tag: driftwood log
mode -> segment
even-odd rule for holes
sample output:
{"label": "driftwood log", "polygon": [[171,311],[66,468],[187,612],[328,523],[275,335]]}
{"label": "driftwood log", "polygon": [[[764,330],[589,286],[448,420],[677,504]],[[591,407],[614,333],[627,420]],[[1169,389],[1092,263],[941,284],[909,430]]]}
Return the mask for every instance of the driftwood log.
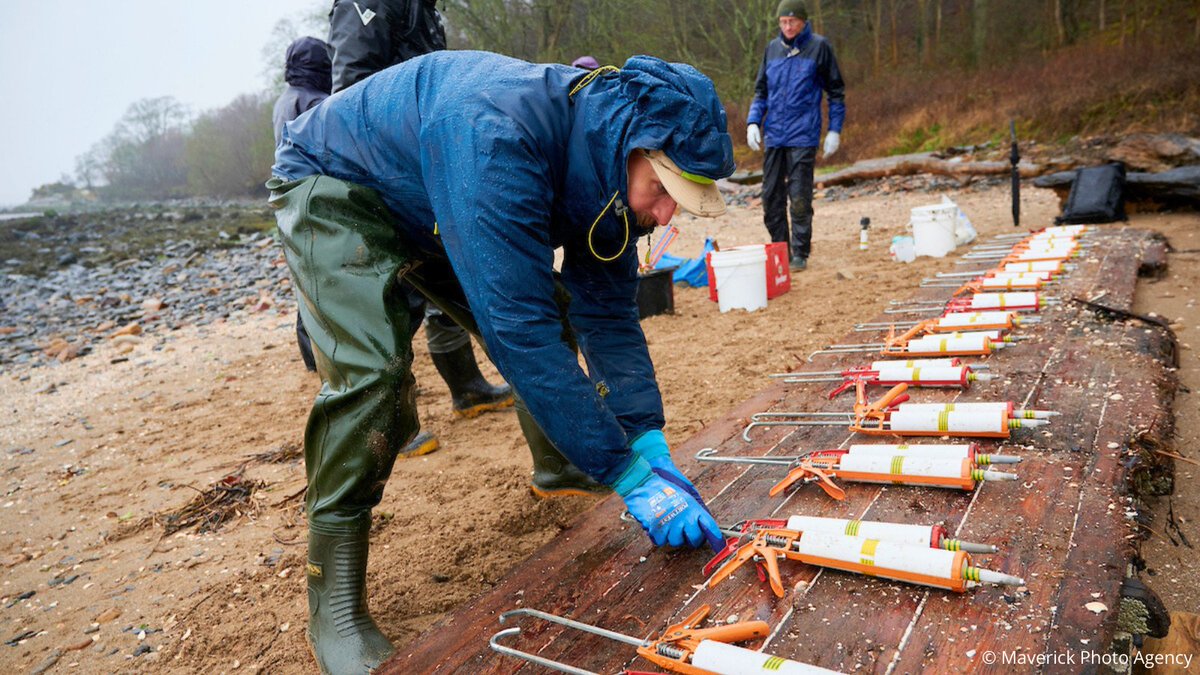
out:
{"label": "driftwood log", "polygon": [[1122,138],[1117,145],[1105,153],[1105,160],[1122,162],[1130,170],[1152,173],[1157,173],[1184,166],[1200,163],[1200,139],[1190,137],[1180,134],[1133,134]]}
{"label": "driftwood log", "polygon": [[[757,429],[751,445],[739,437],[748,415],[765,410],[847,410],[852,403],[844,396],[830,402],[820,386],[778,384],[768,387],[675,449],[675,456],[722,523],[799,513],[943,525],[960,538],[997,544],[1001,553],[976,558],[979,565],[1024,577],[1026,588],[981,587],[963,595],[785,562],[780,567],[788,595],[780,600],[746,568],[712,590],[704,587],[705,552],[655,550],[638,527],[618,520],[623,504],[615,497],[603,501],[482,595],[399,650],[378,673],[513,673],[525,663],[489,650],[488,638],[500,629],[498,615],[516,607],[534,608],[636,636],[655,636],[703,603],[714,606],[713,617],[766,620],[775,631],[766,641],[745,646],[845,672],[914,673],[933,668],[963,672],[1010,672],[1011,665],[987,663],[988,654],[1040,655],[1125,652],[1134,633],[1162,632],[1161,627],[1129,626],[1127,576],[1142,534],[1134,518],[1136,489],[1155,494],[1169,488],[1172,461],[1157,451],[1172,435],[1174,337],[1169,328],[1131,313],[1135,284],[1143,259],[1158,260],[1162,242],[1129,228],[1105,228],[1054,294],[1068,301],[1044,311],[1044,322],[1021,330],[1031,338],[986,359],[998,379],[964,392],[915,390],[915,401],[1010,400],[1023,407],[1062,411],[1048,428],[1019,431],[1009,442],[982,441],[982,451],[1021,454],[1018,483],[986,483],[974,492],[846,483],[847,500],[835,502],[814,486],[803,486],[778,499],[766,493],[784,474],[780,467],[698,463],[693,455],[708,446],[726,455],[791,455],[801,450],[872,441],[837,427]],[[645,666],[628,646],[542,622],[523,621],[514,647],[601,674]],[[872,359],[872,355],[839,355],[805,367],[820,370],[852,366]],[[945,299],[950,289],[921,289],[917,299]],[[865,342],[877,336],[852,332],[844,341]]]}
{"label": "driftwood log", "polygon": [[[817,177],[816,181],[819,186],[827,187],[895,176],[922,174],[932,174],[952,177],[961,180],[977,176],[1008,175],[1011,171],[1011,164],[1006,161],[971,161],[961,157],[943,158],[933,152],[926,152],[863,160],[843,169]],[[1021,176],[1026,178],[1039,175],[1042,169],[1039,165],[1021,161],[1017,166]]]}
{"label": "driftwood log", "polygon": [[[1153,210],[1157,207],[1181,207],[1200,208],[1200,164],[1154,173],[1133,172],[1127,174],[1124,198],[1127,205],[1132,205],[1138,210]],[[1032,183],[1037,187],[1053,189],[1061,202],[1065,203],[1076,175],[1076,171],[1063,171],[1036,178]]]}

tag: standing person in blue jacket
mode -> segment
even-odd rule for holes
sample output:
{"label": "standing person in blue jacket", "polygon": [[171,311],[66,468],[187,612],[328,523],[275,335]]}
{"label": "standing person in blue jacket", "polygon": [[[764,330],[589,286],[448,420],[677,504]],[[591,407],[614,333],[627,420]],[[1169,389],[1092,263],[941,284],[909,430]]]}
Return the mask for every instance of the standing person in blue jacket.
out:
{"label": "standing person in blue jacket", "polygon": [[[829,125],[824,144],[824,158],[837,152],[845,115],[844,85],[833,50],[825,38],[813,33],[805,4],[800,0],[781,0],[777,11],[780,35],[768,44],[755,82],[755,94],[748,117],[747,140],[751,149],[757,151],[765,143],[763,178],[764,222],[773,242],[788,242],[792,270],[805,270],[811,252],[814,172],[814,166],[822,128],[822,92],[829,98]],[[788,225],[789,210],[791,218],[791,234]]]}
{"label": "standing person in blue jacket", "polygon": [[[588,73],[568,66],[524,62],[483,52],[436,52],[388,69],[336,94],[286,127],[268,188],[323,383],[306,427],[309,641],[324,673],[362,672],[386,659],[393,649],[367,612],[365,578],[371,510],[379,502],[397,453],[418,431],[411,370],[412,321],[400,283],[409,283],[456,320],[481,336],[498,369],[523,399],[535,422],[566,457],[595,481],[613,488],[656,545],[722,546],[720,531],[693,486],[674,464],[663,434],[663,403],[638,317],[636,238],[668,223],[678,205],[700,216],[719,216],[726,208],[713,180],[731,175],[734,165],[725,114],[711,82],[694,68],[641,56]],[[564,336],[553,266],[558,248],[562,248],[561,283],[572,296],[567,312],[586,371]]]}

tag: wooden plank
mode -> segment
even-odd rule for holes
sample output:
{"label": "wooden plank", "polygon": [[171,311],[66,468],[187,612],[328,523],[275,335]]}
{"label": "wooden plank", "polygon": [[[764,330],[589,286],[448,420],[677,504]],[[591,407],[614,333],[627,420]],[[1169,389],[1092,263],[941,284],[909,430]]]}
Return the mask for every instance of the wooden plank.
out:
{"label": "wooden plank", "polygon": [[[1121,490],[1132,425],[1159,428],[1170,386],[1151,386],[1163,368],[1158,355],[1148,355],[1142,326],[1101,317],[1084,304],[1069,303],[1046,313],[1047,321],[1022,332],[1036,337],[987,360],[1004,379],[969,392],[963,399],[1015,400],[1019,405],[1063,410],[1047,430],[1021,430],[1011,443],[984,442],[985,449],[1020,452],[1021,483],[988,484],[975,492],[848,484],[845,502],[832,501],[816,486],[801,486],[780,499],[767,497],[767,490],[785,475],[783,468],[695,462],[698,449],[714,446],[723,455],[780,455],[865,441],[838,427],[757,428],[749,445],[739,435],[751,413],[766,410],[846,410],[853,404],[849,395],[828,401],[821,387],[774,384],[676,449],[676,459],[709,499],[713,513],[722,523],[797,513],[943,524],[962,538],[999,544],[1002,553],[977,559],[982,566],[1026,577],[1027,589],[978,588],[962,596],[786,562],[782,571],[788,595],[780,601],[746,568],[715,588],[705,589],[699,568],[708,557],[701,551],[654,551],[638,527],[619,522],[620,499],[607,499],[502,580],[494,590],[472,602],[398,652],[379,672],[514,672],[523,662],[490,652],[486,639],[499,629],[498,613],[524,605],[637,636],[653,636],[701,603],[714,605],[714,617],[760,618],[776,627],[766,651],[832,668],[881,672],[916,672],[934,664],[989,671],[981,655],[990,648],[1045,655],[1092,645],[1098,650],[1112,638],[1120,584],[1130,556]],[[1056,295],[1094,300],[1117,311],[1130,311],[1140,255],[1152,246],[1146,234],[1117,229],[1104,230]],[[535,621],[525,621],[517,647],[596,672],[615,672],[628,665],[645,666],[628,646]],[[872,355],[835,355],[809,367],[827,369],[867,362]],[[918,401],[955,400],[957,392],[918,390]],[[946,297],[948,289],[920,289],[917,298]],[[1111,609],[1096,615],[1083,607],[1095,598]],[[844,342],[866,342],[878,336],[855,332]]]}

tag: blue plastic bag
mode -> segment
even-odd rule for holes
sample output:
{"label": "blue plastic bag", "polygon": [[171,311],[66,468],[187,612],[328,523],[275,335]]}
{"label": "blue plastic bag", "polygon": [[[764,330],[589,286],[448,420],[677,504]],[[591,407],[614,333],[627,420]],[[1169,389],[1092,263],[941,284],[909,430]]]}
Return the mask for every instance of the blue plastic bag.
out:
{"label": "blue plastic bag", "polygon": [[703,248],[699,257],[695,259],[682,258],[665,252],[654,268],[676,267],[673,277],[673,283],[685,283],[693,287],[708,287],[708,279],[705,261],[708,253],[716,249],[712,239],[706,238]]}

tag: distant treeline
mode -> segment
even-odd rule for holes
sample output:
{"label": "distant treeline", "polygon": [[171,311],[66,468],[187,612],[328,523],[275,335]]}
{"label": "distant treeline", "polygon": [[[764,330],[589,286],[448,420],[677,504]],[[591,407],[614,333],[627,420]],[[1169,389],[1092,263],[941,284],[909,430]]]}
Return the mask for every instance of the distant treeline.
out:
{"label": "distant treeline", "polygon": [[[1055,140],[1072,128],[1076,133],[1118,132],[1143,124],[1195,128],[1200,56],[1200,4],[1193,0],[808,0],[810,23],[833,43],[847,84],[848,113],[845,159],[964,140],[988,140],[1002,115],[1017,115],[1025,132]],[[631,54],[646,53],[695,65],[713,79],[730,113],[730,131],[740,140],[763,48],[776,35],[775,0],[445,0],[441,3],[452,48],[496,51],[532,61],[567,63],[585,53],[618,66]],[[226,106],[193,117],[172,97],[136,101],[109,135],[77,159],[76,175],[37,189],[35,197],[86,188],[103,199],[140,199],[191,196],[227,197],[260,194],[273,157],[270,111],[277,90],[239,97]],[[267,60],[282,61],[283,45],[305,30],[283,21],[292,33],[274,35]]]}

